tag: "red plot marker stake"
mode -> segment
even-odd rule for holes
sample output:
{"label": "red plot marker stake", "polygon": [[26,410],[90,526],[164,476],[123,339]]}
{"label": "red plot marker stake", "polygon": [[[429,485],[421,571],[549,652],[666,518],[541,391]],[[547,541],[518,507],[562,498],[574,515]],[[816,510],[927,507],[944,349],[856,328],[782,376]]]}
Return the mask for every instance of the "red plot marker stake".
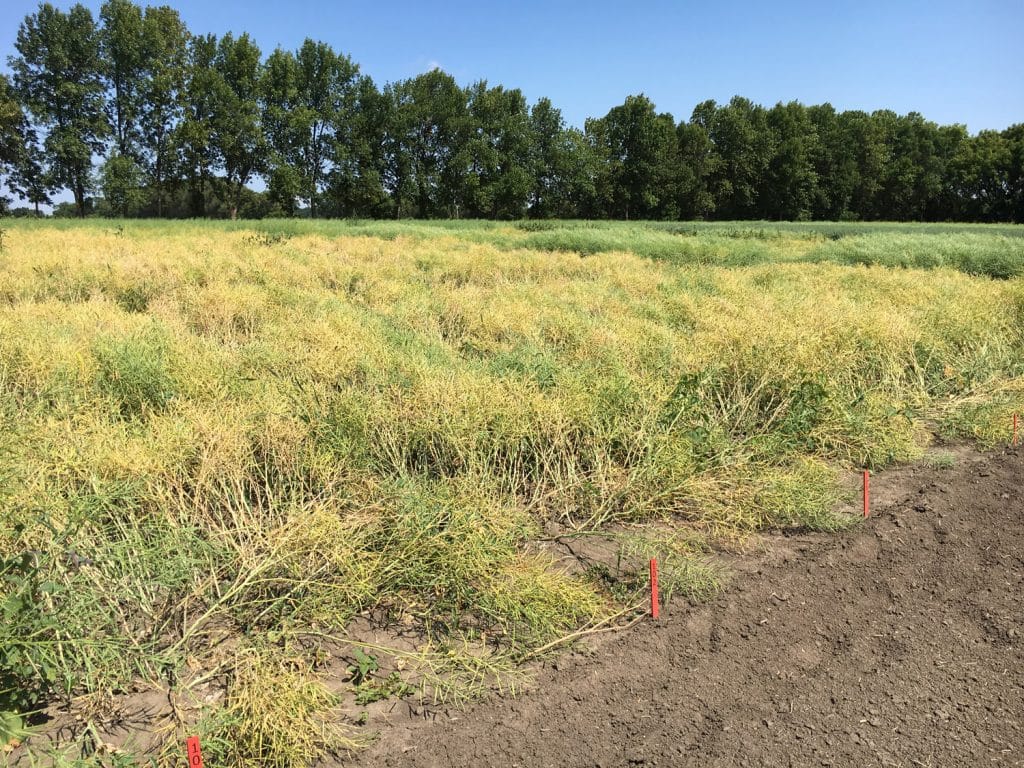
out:
{"label": "red plot marker stake", "polygon": [[651,615],[653,619],[658,620],[660,611],[658,588],[658,581],[657,560],[653,557],[650,561],[650,585]]}
{"label": "red plot marker stake", "polygon": [[863,514],[865,519],[869,516],[870,504],[870,472],[867,470],[863,470]]}
{"label": "red plot marker stake", "polygon": [[203,762],[200,745],[200,741],[198,736],[192,736],[187,738],[186,743],[186,749],[189,768],[203,768]]}

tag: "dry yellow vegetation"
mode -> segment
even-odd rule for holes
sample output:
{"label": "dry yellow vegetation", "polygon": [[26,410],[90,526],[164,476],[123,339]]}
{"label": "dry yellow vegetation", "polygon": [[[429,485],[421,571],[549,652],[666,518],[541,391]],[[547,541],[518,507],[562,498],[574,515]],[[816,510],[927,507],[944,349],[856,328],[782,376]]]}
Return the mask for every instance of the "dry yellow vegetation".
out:
{"label": "dry yellow vegetation", "polygon": [[[745,267],[678,263],[620,251],[533,250],[509,228],[371,236],[300,230],[290,236],[205,224],[12,227],[0,255],[0,556],[9,578],[0,597],[14,617],[0,633],[0,688],[0,708],[26,712],[64,694],[117,691],[135,677],[188,684],[213,664],[233,682],[210,710],[195,713],[216,756],[256,765],[304,765],[326,750],[349,744],[303,636],[343,636],[349,620],[372,610],[398,617],[425,633],[419,663],[436,692],[458,680],[470,687],[510,669],[518,656],[612,613],[627,599],[596,576],[566,574],[530,544],[548,524],[570,533],[666,519],[686,536],[650,543],[675,563],[666,576],[668,587],[701,595],[714,582],[693,542],[777,527],[839,528],[851,522],[834,513],[843,468],[879,466],[920,457],[935,428],[994,444],[1007,439],[1011,413],[1024,409],[1024,284],[953,270],[796,262],[808,252],[807,240],[778,239],[769,255]],[[234,656],[215,653],[215,637],[240,637]],[[483,633],[495,643],[484,657],[465,651]],[[321,724],[306,733],[295,718]]]}

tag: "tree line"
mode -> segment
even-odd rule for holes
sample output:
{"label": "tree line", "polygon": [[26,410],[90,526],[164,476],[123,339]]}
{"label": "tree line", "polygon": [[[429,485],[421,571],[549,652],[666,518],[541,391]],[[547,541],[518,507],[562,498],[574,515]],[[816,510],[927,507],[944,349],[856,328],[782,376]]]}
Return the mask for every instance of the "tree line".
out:
{"label": "tree line", "polygon": [[[759,219],[1024,221],[1024,123],[970,135],[963,125],[938,125],[915,113],[838,111],[828,104],[809,106],[794,101],[767,108],[737,95],[727,105],[705,100],[679,123],[641,93],[576,129],[546,97],[529,106],[521,91],[480,81],[464,87],[439,69],[380,87],[347,56],[309,38],[295,51],[276,49],[265,57],[249,34],[201,35],[191,34],[174,8],[106,0],[97,17],[80,3],[65,12],[46,2],[20,24],[8,76],[0,75],[0,182],[37,210],[60,192],[70,192],[75,203],[57,207],[65,213],[165,217],[262,217],[266,216],[470,218]],[[266,191],[249,188],[259,177]]]}

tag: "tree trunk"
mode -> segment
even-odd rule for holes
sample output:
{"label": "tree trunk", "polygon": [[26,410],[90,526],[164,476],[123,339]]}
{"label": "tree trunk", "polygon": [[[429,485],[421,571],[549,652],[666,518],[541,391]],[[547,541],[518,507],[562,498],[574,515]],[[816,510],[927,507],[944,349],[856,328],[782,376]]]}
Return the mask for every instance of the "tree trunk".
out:
{"label": "tree trunk", "polygon": [[315,170],[311,176],[311,187],[309,191],[310,213],[310,219],[316,219],[316,200],[317,180]]}
{"label": "tree trunk", "polygon": [[162,182],[162,160],[161,153],[158,149],[155,170],[157,213],[158,218],[162,218],[163,195]]}
{"label": "tree trunk", "polygon": [[73,192],[76,209],[77,218],[85,219],[84,200],[84,186],[79,180],[75,184]]}

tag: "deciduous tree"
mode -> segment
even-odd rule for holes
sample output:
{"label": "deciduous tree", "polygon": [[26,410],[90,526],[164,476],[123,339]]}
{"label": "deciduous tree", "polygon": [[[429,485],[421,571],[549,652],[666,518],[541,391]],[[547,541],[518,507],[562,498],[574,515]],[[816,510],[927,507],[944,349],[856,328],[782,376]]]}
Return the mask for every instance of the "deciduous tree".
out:
{"label": "deciduous tree", "polygon": [[45,134],[43,144],[54,186],[71,190],[78,215],[84,217],[86,196],[91,188],[92,156],[101,152],[110,130],[105,114],[105,92],[99,30],[89,9],[76,3],[66,13],[44,2],[37,12],[26,17],[19,29],[15,45],[19,55],[9,58],[17,93]]}
{"label": "deciduous tree", "polygon": [[231,218],[236,219],[244,187],[264,164],[266,157],[266,144],[260,119],[259,90],[261,63],[260,50],[246,33],[236,37],[229,33],[218,42],[213,62],[213,77],[210,83],[213,110],[210,116],[210,142],[215,152],[218,163],[223,170],[232,195]]}

